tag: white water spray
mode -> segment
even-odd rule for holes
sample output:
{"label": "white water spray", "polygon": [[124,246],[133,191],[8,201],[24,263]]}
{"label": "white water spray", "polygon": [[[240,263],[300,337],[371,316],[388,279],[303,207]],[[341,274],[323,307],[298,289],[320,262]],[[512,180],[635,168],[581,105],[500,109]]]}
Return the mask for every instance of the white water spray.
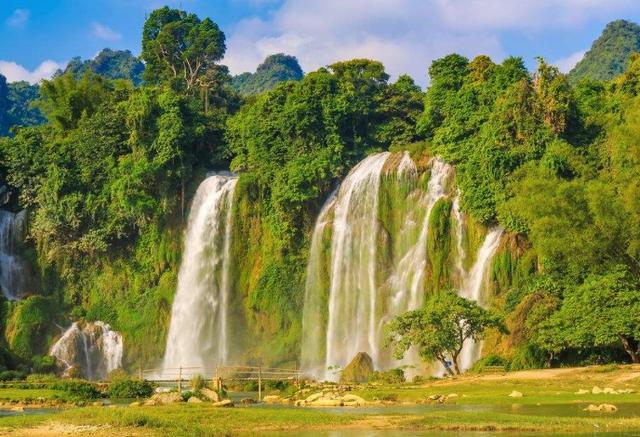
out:
{"label": "white water spray", "polygon": [[19,257],[17,253],[17,247],[24,234],[26,211],[22,211],[15,214],[4,210],[0,210],[0,290],[5,297],[10,300],[17,300],[20,293],[26,292],[27,268],[24,260]]}
{"label": "white water spray", "polygon": [[[459,293],[464,298],[475,301],[482,306],[486,304],[483,299],[483,290],[486,284],[487,275],[493,256],[499,245],[503,230],[500,228],[495,228],[490,230],[479,250],[475,263],[464,281]],[[459,366],[462,371],[469,369],[480,356],[482,344],[470,340],[466,340],[459,358]]]}
{"label": "white water spray", "polygon": [[121,368],[123,353],[123,340],[121,334],[112,330],[109,325],[100,321],[85,324],[82,328],[76,321],[66,330],[62,336],[51,348],[50,355],[56,358],[58,362],[62,364],[66,374],[74,368],[78,368],[86,379],[93,379],[104,380],[112,370]]}

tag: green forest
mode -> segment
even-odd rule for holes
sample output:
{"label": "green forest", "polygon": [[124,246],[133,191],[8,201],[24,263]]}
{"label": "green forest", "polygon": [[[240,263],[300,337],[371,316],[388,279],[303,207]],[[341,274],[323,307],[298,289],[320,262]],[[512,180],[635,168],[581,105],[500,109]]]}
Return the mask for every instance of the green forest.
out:
{"label": "green forest", "polygon": [[213,20],[164,6],[150,14],[144,24],[140,60],[127,52],[104,50],[95,60],[74,59],[67,68],[37,86],[0,80],[0,182],[13,193],[4,209],[28,211],[28,232],[21,252],[33,269],[33,286],[16,301],[4,300],[0,306],[0,368],[30,372],[50,372],[52,363],[46,356],[54,339],[71,320],[104,321],[125,335],[125,368],[149,367],[162,358],[181,256],[183,234],[191,198],[208,171],[229,170],[239,175],[233,213],[235,217],[234,274],[244,315],[252,337],[246,362],[280,365],[297,363],[300,349],[305,273],[314,222],[326,198],[354,165],[373,152],[408,150],[416,161],[438,155],[455,166],[462,210],[480,227],[501,226],[507,234],[493,262],[491,307],[505,319],[508,330],[495,331],[485,342],[484,358],[518,369],[609,362],[640,362],[640,56],[628,47],[640,40],[640,28],[626,21],[606,28],[607,41],[614,31],[617,50],[608,50],[606,59],[598,55],[601,40],[569,76],[539,57],[535,71],[528,71],[522,58],[508,57],[498,64],[485,55],[469,59],[454,53],[424,66],[430,82],[424,91],[407,74],[391,80],[382,63],[367,59],[346,60],[304,74],[294,57],[280,54],[269,57],[255,72],[232,77],[222,61],[226,48],[225,35]]}

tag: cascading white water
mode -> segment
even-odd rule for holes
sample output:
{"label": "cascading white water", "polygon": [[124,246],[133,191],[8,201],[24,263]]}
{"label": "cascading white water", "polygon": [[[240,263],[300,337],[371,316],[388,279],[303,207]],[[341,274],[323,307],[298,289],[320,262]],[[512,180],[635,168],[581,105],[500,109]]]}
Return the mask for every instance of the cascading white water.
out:
{"label": "cascading white water", "polygon": [[10,300],[17,300],[18,294],[26,291],[26,268],[25,261],[20,258],[17,253],[17,247],[24,234],[24,227],[26,215],[26,210],[15,214],[4,210],[0,210],[0,290],[5,297]]}
{"label": "cascading white water", "polygon": [[459,190],[452,204],[452,212],[456,225],[456,248],[455,267],[458,277],[461,282],[466,278],[466,271],[464,267],[465,255],[466,255],[463,242],[464,236],[464,217],[460,208],[460,194]]}
{"label": "cascading white water", "polygon": [[204,180],[198,188],[192,204],[186,233],[183,257],[179,272],[177,289],[173,304],[171,319],[163,365],[163,369],[173,369],[184,366],[191,367],[213,366],[227,362],[229,351],[229,328],[228,324],[230,292],[231,285],[229,275],[231,259],[232,204],[234,191],[237,180],[235,176],[227,173],[210,176]]}
{"label": "cascading white water", "polygon": [[409,249],[394,269],[390,281],[394,295],[392,303],[394,308],[393,315],[404,311],[416,309],[422,305],[424,296],[424,282],[427,263],[427,240],[429,232],[429,219],[432,208],[438,200],[445,196],[447,187],[452,173],[452,167],[439,158],[434,158],[431,162],[431,174],[427,188],[426,196],[422,196],[421,202],[424,214],[418,239]]}
{"label": "cascading white water", "polygon": [[[375,368],[384,368],[393,363],[388,350],[383,350],[383,327],[390,319],[405,311],[418,308],[423,302],[427,258],[426,251],[430,212],[437,200],[444,196],[452,174],[452,168],[439,158],[430,162],[431,174],[426,192],[418,188],[418,172],[408,153],[404,153],[390,175],[385,173],[385,167],[393,155],[387,152],[369,156],[352,170],[342,184],[335,200],[327,202],[321,213],[314,231],[307,275],[303,329],[302,369],[308,374],[320,378],[333,379],[330,367],[346,365],[358,352],[366,352],[371,356]],[[396,178],[406,189],[400,202],[402,222],[394,241],[389,242],[389,233],[382,225],[379,211],[381,182],[384,177]],[[331,242],[328,272],[328,291],[321,289],[327,286],[318,273],[322,268],[325,255],[320,240],[325,239],[325,228],[331,223]],[[325,334],[320,316],[328,309]],[[391,243],[394,248],[386,250],[386,243]],[[326,293],[328,302],[323,304]]]}
{"label": "cascading white water", "polygon": [[335,205],[331,254],[329,305],[325,368],[336,365],[345,365],[358,352],[364,351],[369,353],[375,365],[378,359],[377,319],[376,314],[378,301],[376,278],[376,265],[378,225],[378,195],[382,170],[389,153],[383,153],[370,156],[361,162],[353,169],[340,188],[338,198]]}
{"label": "cascading white water", "polygon": [[66,330],[62,336],[51,348],[50,355],[54,357],[63,365],[66,374],[75,368],[79,369],[85,378],[104,380],[112,370],[121,368],[123,353],[123,340],[121,334],[112,330],[109,325],[100,321],[85,324],[82,328],[76,321]]}
{"label": "cascading white water", "polygon": [[[492,258],[499,245],[503,230],[500,228],[495,228],[490,230],[486,236],[482,245],[479,250],[474,264],[465,279],[459,291],[460,296],[476,302],[480,305],[484,304],[482,292],[486,284],[487,274]],[[471,340],[467,340],[464,344],[459,360],[460,369],[464,371],[470,368],[473,364],[480,357],[481,349],[481,343],[477,343]]]}
{"label": "cascading white water", "polygon": [[330,224],[330,217],[337,198],[337,190],[334,190],[324,204],[318,217],[314,229],[308,262],[306,270],[305,295],[305,304],[303,310],[303,332],[309,335],[303,335],[302,343],[301,367],[311,374],[323,374],[325,348],[321,341],[322,336],[312,334],[326,324],[324,320],[324,312],[319,310],[324,306],[322,300],[323,292],[322,287],[326,266],[321,255],[324,251],[322,245],[324,232]]}

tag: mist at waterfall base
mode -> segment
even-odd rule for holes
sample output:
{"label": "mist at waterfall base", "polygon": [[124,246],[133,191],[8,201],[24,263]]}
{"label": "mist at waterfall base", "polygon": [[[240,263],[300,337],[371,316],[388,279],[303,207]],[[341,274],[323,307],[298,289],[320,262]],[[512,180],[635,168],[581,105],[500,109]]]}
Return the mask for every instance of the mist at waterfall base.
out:
{"label": "mist at waterfall base", "polygon": [[[414,351],[409,351],[402,362],[395,360],[384,346],[384,326],[395,316],[422,306],[426,292],[426,274],[429,261],[427,251],[431,210],[438,200],[452,195],[454,169],[439,158],[430,159],[428,172],[421,175],[408,153],[396,154],[385,152],[369,156],[352,169],[335,196],[331,196],[320,213],[313,234],[307,269],[303,326],[301,367],[304,373],[315,378],[331,380],[337,378],[333,368],[343,368],[359,351],[371,355],[375,370],[408,365],[420,369],[423,365]],[[463,217],[459,210],[459,199],[456,195],[452,213],[458,224],[456,228],[457,247],[456,256],[457,284],[461,296],[481,302],[484,279],[501,235],[501,230],[490,230],[469,273],[464,269],[463,230]],[[462,369],[468,369],[479,356],[481,345],[468,342],[464,347],[460,364]]]}
{"label": "mist at waterfall base", "polygon": [[5,298],[12,300],[17,300],[20,294],[28,291],[28,276],[27,272],[28,268],[26,263],[18,254],[18,248],[23,238],[25,230],[26,211],[15,213],[0,209],[0,289]]}
{"label": "mist at waterfall base", "polygon": [[50,353],[64,368],[64,374],[68,374],[75,369],[79,370],[84,378],[91,380],[105,380],[111,371],[122,367],[123,347],[122,335],[112,330],[109,325],[100,321],[81,324],[75,322],[66,330],[62,336],[52,347]]}
{"label": "mist at waterfall base", "polygon": [[208,177],[198,187],[191,206],[185,238],[183,257],[179,272],[177,289],[173,304],[167,343],[161,371],[158,377],[167,376],[177,376],[177,368],[185,368],[183,375],[189,376],[189,367],[199,367],[193,373],[203,373],[203,368],[226,364],[230,358],[231,345],[229,311],[232,286],[230,282],[232,219],[232,204],[237,178],[229,173],[219,173]]}

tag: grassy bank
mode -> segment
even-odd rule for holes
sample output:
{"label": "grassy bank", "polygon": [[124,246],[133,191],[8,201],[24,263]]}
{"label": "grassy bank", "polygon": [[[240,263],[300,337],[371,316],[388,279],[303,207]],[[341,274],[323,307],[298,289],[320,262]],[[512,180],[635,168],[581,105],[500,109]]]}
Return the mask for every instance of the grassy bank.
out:
{"label": "grassy bank", "polygon": [[[105,435],[253,435],[269,432],[289,432],[351,430],[465,431],[564,432],[618,431],[624,433],[640,430],[640,366],[625,366],[619,368],[603,367],[515,372],[511,373],[470,375],[454,379],[429,381],[423,384],[371,387],[355,392],[369,399],[397,399],[392,406],[364,407],[360,409],[320,409],[285,407],[241,407],[226,409],[215,408],[208,404],[176,404],[154,407],[89,407],[66,410],[58,413],[3,418],[0,424],[0,435],[57,435],[67,432],[95,437]],[[610,387],[616,390],[634,389],[630,394],[575,394],[579,389],[591,390],[593,386]],[[584,405],[610,403],[620,408],[616,413],[587,413],[583,411]],[[416,402],[435,394],[447,396],[453,394],[444,404],[416,405]],[[523,393],[523,397],[515,398],[507,396],[514,390]]]}

